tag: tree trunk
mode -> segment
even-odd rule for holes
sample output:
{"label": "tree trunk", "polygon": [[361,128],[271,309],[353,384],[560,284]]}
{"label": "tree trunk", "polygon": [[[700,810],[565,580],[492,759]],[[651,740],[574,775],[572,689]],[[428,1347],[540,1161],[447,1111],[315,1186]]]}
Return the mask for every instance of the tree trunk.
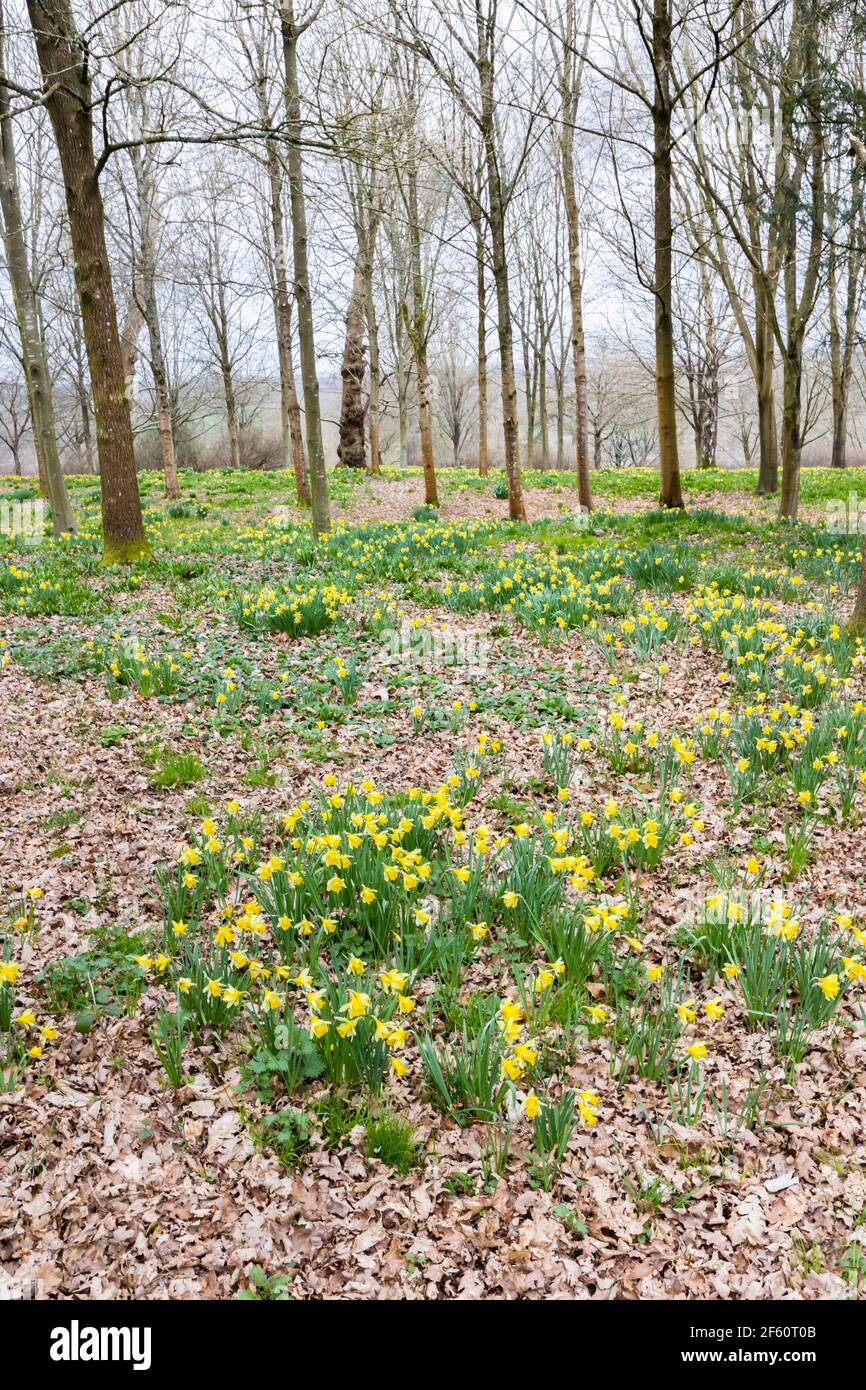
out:
{"label": "tree trunk", "polygon": [[516,376],[514,366],[513,335],[509,288],[505,214],[498,158],[491,44],[486,33],[481,7],[477,5],[478,51],[477,67],[479,76],[481,103],[481,134],[483,139],[488,198],[488,212],[491,235],[492,265],[496,297],[505,462],[509,500],[509,519],[516,521],[526,521],[521,474]]}
{"label": "tree trunk", "polygon": [[523,336],[524,389],[526,405],[526,463],[528,468],[532,468],[534,452],[535,411],[537,383],[537,356],[533,356],[528,332],[529,311],[527,311],[527,329]]}
{"label": "tree trunk", "polygon": [[154,275],[150,275],[148,285],[145,312],[156,405],[157,422],[160,438],[163,467],[165,497],[177,500],[181,495],[178,479],[171,404],[163,347]]}
{"label": "tree trunk", "polygon": [[86,471],[92,475],[98,471],[98,462],[95,456],[94,444],[92,431],[91,396],[83,372],[83,361],[80,366],[75,386],[81,420],[81,439],[84,449],[84,456]]}
{"label": "tree trunk", "polygon": [[85,59],[77,43],[69,0],[27,0],[45,94],[45,100],[55,137],[64,181],[77,288],[93,393],[101,480],[104,560],[129,562],[150,552],[144,531],[135,462],[130,407],[125,388],[123,357],[105,236],[104,213],[93,146],[91,85]]}
{"label": "tree trunk", "polygon": [[550,465],[548,423],[547,382],[547,369],[546,350],[542,348],[539,369],[538,399],[539,403],[539,426],[541,442],[542,470],[547,471]]}
{"label": "tree trunk", "polygon": [[346,317],[344,348],[341,368],[342,392],[337,455],[341,466],[363,470],[366,466],[365,447],[365,426],[364,381],[366,369],[365,352],[365,318],[366,282],[360,249],[355,262],[352,287]]}
{"label": "tree trunk", "polygon": [[[864,540],[860,581],[854,612],[851,621],[852,628],[856,631],[862,633],[866,630],[866,540]],[[856,160],[855,175],[856,201],[858,208],[862,203],[863,177],[866,172],[866,145],[850,131],[848,137],[851,153]]]}
{"label": "tree trunk", "polygon": [[377,313],[372,276],[372,272],[367,279],[366,290],[366,311],[369,352],[369,372],[370,380],[368,410],[368,436],[370,456],[369,471],[375,475],[381,475],[381,377]]}
{"label": "tree trunk", "polygon": [[838,255],[836,247],[835,224],[831,227],[828,250],[828,295],[832,389],[832,410],[833,428],[831,466],[844,469],[847,463],[847,429],[851,382],[853,370],[853,351],[856,338],[856,320],[863,261],[861,221],[862,217],[864,170],[856,160],[852,177],[852,207],[848,236],[852,243],[848,251],[844,315],[840,325],[837,297],[837,271]]}
{"label": "tree trunk", "polygon": [[398,302],[396,308],[394,333],[396,350],[395,372],[397,391],[398,427],[399,443],[399,466],[404,469],[408,467],[408,371],[406,363],[405,342],[405,329],[402,303]]}
{"label": "tree trunk", "polygon": [[[526,521],[521,474],[516,376],[514,368],[513,343],[503,211],[501,205],[491,218],[492,226],[493,270],[496,293],[505,463],[509,496],[509,519],[519,521]],[[489,181],[498,184],[498,175],[494,169]]]}
{"label": "tree trunk", "polygon": [[417,168],[413,152],[410,153],[406,173],[406,201],[411,263],[412,315],[404,305],[404,322],[413,352],[416,374],[419,438],[425,489],[425,505],[438,507],[439,503],[433,449],[427,350],[428,329],[424,302],[421,260],[421,241],[417,189]]}
{"label": "tree trunk", "polygon": [[[130,153],[137,190],[140,231],[140,263],[136,279],[140,282],[141,302],[139,312],[147,328],[150,358],[163,466],[165,496],[176,500],[181,496],[178,480],[171,405],[162,339],[156,284],[156,263],[158,239],[156,191],[151,165],[142,150],[134,148]],[[132,369],[128,379],[130,386],[136,357],[132,356],[127,365]],[[138,330],[131,338],[131,347],[137,351]],[[133,299],[138,305],[138,296],[134,285]]]}
{"label": "tree trunk", "polygon": [[294,292],[297,314],[310,486],[312,497],[312,527],[317,537],[329,534],[331,527],[327,477],[324,453],[308,260],[305,193],[301,148],[302,126],[297,65],[297,46],[300,29],[295,23],[293,0],[281,0],[280,11],[282,40],[285,68],[285,101],[287,121],[287,153],[292,231]]}
{"label": "tree trunk", "polygon": [[229,467],[233,470],[239,470],[242,466],[241,459],[237,404],[231,365],[227,358],[223,356],[221,362],[221,372],[226,413],[226,419],[229,448]]}
{"label": "tree trunk", "polygon": [[487,293],[484,258],[485,249],[482,218],[480,212],[472,217],[475,233],[476,287],[478,321],[477,330],[477,385],[478,407],[478,476],[487,476],[489,467],[488,452],[488,380],[486,343],[487,329]]}
{"label": "tree trunk", "polygon": [[564,420],[565,416],[564,385],[564,373],[563,358],[560,356],[560,366],[557,370],[555,379],[557,408],[556,409],[556,467],[559,472],[564,470]]}
{"label": "tree trunk", "polygon": [[711,284],[706,263],[701,263],[700,270],[701,299],[703,323],[703,340],[699,353],[700,371],[698,381],[699,418],[701,439],[698,466],[703,469],[716,467],[720,394],[719,371],[719,353]]}
{"label": "tree trunk", "polygon": [[[824,188],[825,165],[822,103],[824,99],[818,48],[818,22],[811,0],[794,0],[791,29],[792,79],[783,90],[781,125],[781,146],[785,173],[780,210],[782,256],[786,326],[783,344],[781,330],[777,333],[783,353],[783,414],[781,518],[795,520],[798,512],[802,441],[801,402],[804,341],[808,324],[816,302],[823,259],[825,197]],[[801,215],[801,181],[806,165],[792,154],[795,126],[806,117],[810,136],[810,242],[799,290],[798,226]]]}
{"label": "tree trunk", "polygon": [[849,401],[850,373],[841,375],[839,379],[833,381],[833,432],[831,458],[831,466],[839,469],[847,467],[847,428]]}
{"label": "tree trunk", "polygon": [[653,27],[653,54],[658,90],[653,107],[654,144],[654,228],[655,362],[659,457],[661,484],[661,505],[670,508],[683,508],[678,452],[674,356],[674,332],[672,302],[672,143],[670,98],[671,44],[670,0],[654,0]]}
{"label": "tree trunk", "polygon": [[780,514],[784,519],[795,520],[798,514],[802,443],[801,436],[802,352],[792,343],[784,358],[782,433],[782,484]]}
{"label": "tree trunk", "polygon": [[131,287],[120,329],[121,346],[126,394],[131,408],[134,402],[134,382],[139,353],[139,342],[142,329],[145,325],[145,319],[140,300],[144,298],[140,285],[136,283],[139,277],[136,271],[133,276],[133,283]]}
{"label": "tree trunk", "polygon": [[306,507],[311,505],[311,496],[307,461],[304,449],[304,435],[300,404],[296,387],[292,344],[290,338],[286,363],[287,397],[287,409],[292,460],[292,465],[295,477],[296,494],[300,505]]}
{"label": "tree trunk", "polygon": [[571,100],[567,126],[563,124],[561,145],[564,200],[568,242],[569,286],[572,358],[575,392],[575,442],[579,505],[587,511],[593,507],[589,475],[589,457],[587,383],[585,341],[582,307],[582,270],[580,261],[579,212],[575,189],[573,150],[573,129],[577,105]]}
{"label": "tree trunk", "polygon": [[758,495],[772,495],[778,491],[778,444],[776,418],[774,372],[775,366],[775,338],[764,307],[762,296],[756,293],[758,311],[756,316],[755,343],[758,370],[757,389],[757,403],[759,446],[759,472],[757,490]]}

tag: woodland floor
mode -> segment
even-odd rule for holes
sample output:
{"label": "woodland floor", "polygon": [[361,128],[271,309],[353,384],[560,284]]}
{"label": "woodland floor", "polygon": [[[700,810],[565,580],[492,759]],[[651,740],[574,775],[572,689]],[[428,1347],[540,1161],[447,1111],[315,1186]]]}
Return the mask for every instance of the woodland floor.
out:
{"label": "woodland floor", "polygon": [[[730,659],[707,643],[691,645],[683,608],[717,565],[766,571],[763,594],[790,635],[802,610],[843,618],[853,568],[820,578],[821,533],[804,525],[794,542],[773,530],[776,501],[707,486],[689,494],[688,509],[712,508],[716,518],[670,528],[641,520],[650,496],[603,501],[617,515],[584,543],[621,556],[655,547],[692,558],[695,572],[682,590],[633,587],[630,613],[677,614],[677,634],[655,652],[605,651],[597,631],[576,623],[552,642],[514,611],[456,611],[444,602],[442,584],[513,573],[517,562],[555,548],[566,566],[585,541],[569,539],[574,492],[542,485],[526,490],[530,527],[523,538],[501,524],[504,504],[487,490],[447,488],[435,531],[488,520],[503,533],[453,558],[448,551],[388,577],[363,574],[355,592],[391,594],[401,620],[426,619],[487,639],[484,669],[457,665],[395,676],[381,660],[381,639],[348,616],[301,640],[241,627],[230,596],[315,580],[301,540],[275,547],[240,524],[266,518],[273,499],[258,481],[221,498],[187,477],[209,514],[170,517],[155,482],[148,498],[158,563],[127,576],[99,570],[94,542],[10,554],[29,576],[3,591],[7,664],[0,673],[0,882],[7,958],[19,964],[12,1015],[28,1010],[57,1030],[38,1058],[24,1058],[0,1099],[0,1272],[13,1283],[32,1279],[51,1298],[230,1298],[248,1287],[255,1266],[300,1298],[857,1298],[866,1266],[866,1043],[859,985],[837,962],[866,955],[855,941],[829,958],[843,985],[837,1009],[809,1032],[802,1056],[780,1055],[772,1028],[755,1026],[734,981],[713,973],[682,943],[707,897],[759,860],[761,893],[790,902],[804,938],[844,914],[866,929],[865,786],[843,820],[830,781],[819,784],[803,862],[791,858],[791,836],[804,821],[786,767],[768,774],[753,797],[734,807],[730,769],[706,753],[675,772],[700,827],[688,846],[674,841],[655,868],[636,873],[630,930],[641,946],[627,987],[615,998],[597,970],[579,983],[572,1007],[538,1025],[545,1058],[539,1077],[522,1077],[500,1120],[462,1125],[435,1105],[416,1042],[424,1030],[452,1041],[472,999],[516,997],[515,963],[534,971],[545,958],[510,941],[493,870],[487,893],[490,933],[466,958],[451,994],[434,972],[416,979],[404,1077],[389,1073],[376,1103],[412,1130],[412,1166],[403,1174],[370,1150],[367,1106],[337,1134],[313,1128],[298,1162],[286,1163],[267,1141],[263,1117],[329,1090],[320,1076],[292,1099],[275,1089],[267,1101],[243,1083],[250,1043],[240,1027],[203,1033],[187,1044],[184,1085],[168,1085],[149,1036],[161,1007],[176,998],[165,974],[135,966],[129,951],[152,958],[165,921],[156,869],[174,863],[204,817],[224,826],[226,801],[268,827],[334,774],[340,787],[370,778],[384,796],[446,783],[459,749],[471,757],[479,732],[498,743],[464,812],[467,828],[483,823],[505,838],[518,822],[543,835],[542,812],[562,810],[540,760],[543,729],[585,734],[591,744],[574,767],[565,814],[664,794],[652,763],[618,771],[606,740],[617,691],[625,718],[668,740],[693,738],[713,706],[743,721],[752,693],[719,683]],[[708,1096],[693,1123],[679,1115],[664,1081],[610,1063],[641,994],[645,961],[686,975],[680,1002],[723,1001],[724,1016],[684,1027],[668,1077],[685,1076],[682,1048],[704,1037],[709,1053],[697,1069]],[[573,1088],[597,1093],[597,1124],[576,1126],[547,1191],[539,1179],[531,1123],[519,1111],[531,1079],[541,1096]],[[414,476],[365,481],[337,495],[337,516],[376,550],[383,520],[411,533],[420,484]],[[227,668],[245,690],[289,676],[293,694],[270,709],[251,698],[217,721]],[[93,652],[132,632],[147,654],[120,683],[99,666]],[[189,650],[179,690],[149,694],[146,660]],[[866,695],[862,648],[832,706],[847,713]],[[352,704],[340,701],[332,663],[356,657],[361,685]],[[617,871],[605,871],[586,894],[610,903],[623,897]],[[810,561],[801,595],[789,588],[799,562],[780,553],[795,544]],[[812,706],[778,681],[766,703]],[[610,1009],[610,1026],[586,1026],[592,1003]],[[417,733],[409,710],[418,701],[432,714]],[[806,502],[803,521],[820,523],[826,503]],[[42,570],[60,597],[53,605],[37,587]],[[862,718],[853,735],[864,767],[866,732]],[[604,617],[599,621],[621,637],[622,614]],[[726,1094],[727,1125],[708,1101]],[[175,765],[192,754],[192,781]]]}

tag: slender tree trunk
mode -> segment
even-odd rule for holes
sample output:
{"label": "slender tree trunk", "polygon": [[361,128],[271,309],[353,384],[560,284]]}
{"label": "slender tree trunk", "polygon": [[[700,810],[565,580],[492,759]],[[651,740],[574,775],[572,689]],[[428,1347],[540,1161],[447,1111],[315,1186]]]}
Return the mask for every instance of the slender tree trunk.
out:
{"label": "slender tree trunk", "polygon": [[398,302],[396,307],[394,328],[396,353],[395,373],[397,392],[399,451],[399,466],[405,469],[408,465],[408,373],[405,346],[405,329],[403,315],[403,304]]}
{"label": "slender tree trunk", "polygon": [[104,560],[127,562],[148,553],[141,512],[130,412],[112,281],[106,245],[104,213],[93,146],[91,83],[83,52],[79,47],[69,0],[27,0],[45,94],[45,102],[54,132],[64,181],[76,280],[93,394],[101,478]]}
{"label": "slender tree trunk", "polygon": [[842,345],[839,319],[838,292],[838,258],[835,244],[837,233],[835,217],[832,211],[828,242],[827,267],[828,332],[830,355],[832,418],[833,426],[831,457],[831,467],[844,468],[846,464],[845,417],[847,413],[843,395],[842,370]]}
{"label": "slender tree trunk", "polygon": [[794,521],[798,513],[802,446],[801,425],[802,353],[796,344],[791,344],[783,362],[782,462],[781,516]]}
{"label": "slender tree trunk", "polygon": [[366,311],[369,352],[369,371],[368,436],[370,456],[369,467],[371,474],[381,475],[381,375],[379,341],[379,329],[371,265],[366,285]]}
{"label": "slender tree trunk", "polygon": [[541,440],[542,468],[545,472],[549,469],[550,463],[548,423],[547,380],[547,367],[546,348],[542,346],[539,369],[539,425]]}
{"label": "slender tree trunk", "polygon": [[226,420],[229,449],[229,467],[233,470],[238,470],[242,467],[237,404],[232,367],[226,353],[222,351],[220,365],[226,413]]}
{"label": "slender tree trunk", "polygon": [[850,380],[850,372],[843,372],[833,382],[832,408],[833,412],[833,432],[831,456],[831,467],[842,469],[847,466],[847,427],[849,404]]}
{"label": "slender tree trunk", "polygon": [[[514,365],[513,342],[503,210],[500,205],[492,218],[493,273],[496,291],[505,463],[509,494],[509,516],[511,520],[526,521],[526,514],[523,494],[520,459],[517,387]],[[498,175],[494,170],[490,180],[498,184]]]}
{"label": "slender tree trunk", "polygon": [[179,499],[181,494],[178,477],[176,455],[174,443],[172,413],[165,394],[157,388],[157,419],[160,438],[164,477],[165,497],[172,499]]}
{"label": "slender tree trunk", "polygon": [[579,214],[575,186],[573,148],[573,128],[576,111],[573,99],[569,99],[568,123],[563,126],[561,145],[561,157],[568,250],[572,361],[575,390],[575,442],[579,505],[589,511],[593,506],[589,475],[589,454],[586,356],[582,298],[582,271],[580,259]]}
{"label": "slender tree trunk", "polygon": [[[151,166],[141,149],[132,149],[131,157],[137,192],[140,230],[140,263],[136,277],[138,284],[133,290],[133,300],[138,303],[137,288],[141,295],[140,313],[147,328],[150,359],[163,466],[165,496],[172,499],[180,498],[173,430],[171,402],[163,346],[156,286],[156,266],[158,239],[156,189]],[[137,354],[138,331],[132,340]],[[130,364],[134,374],[134,357]]]}
{"label": "slender tree trunk", "polygon": [[757,379],[757,404],[759,447],[759,471],[757,489],[758,495],[772,495],[778,491],[778,446],[775,395],[775,340],[763,299],[764,291],[758,291],[756,286],[756,305],[755,346],[758,372]]}
{"label": "slender tree trunk", "polygon": [[702,342],[699,354],[700,371],[698,381],[699,420],[701,440],[699,462],[699,468],[714,468],[716,463],[720,394],[719,371],[719,352],[709,273],[706,264],[702,262],[700,268],[700,278],[703,327]]}
{"label": "slender tree trunk", "polygon": [[416,374],[419,438],[425,489],[425,504],[432,506],[439,506],[433,447],[427,352],[428,329],[424,299],[421,260],[421,237],[419,219],[417,184],[417,167],[413,151],[409,157],[406,173],[406,203],[409,229],[411,268],[412,314],[404,309],[404,322],[413,352]]}
{"label": "slender tree trunk", "polygon": [[485,269],[485,247],[482,218],[479,211],[472,215],[475,237],[476,291],[478,323],[477,328],[477,385],[478,407],[478,476],[487,476],[489,467],[488,452],[488,377],[486,339],[487,335],[487,291]]}
{"label": "slender tree trunk", "polygon": [[653,25],[653,55],[659,90],[653,108],[654,144],[654,230],[655,362],[661,495],[661,505],[670,508],[683,508],[678,451],[674,355],[674,329],[672,305],[672,143],[670,93],[670,75],[672,58],[670,0],[654,0]]}
{"label": "slender tree trunk", "polygon": [[527,314],[526,331],[523,336],[524,391],[526,404],[526,463],[528,468],[533,467],[537,370],[537,356],[533,357],[529,336],[529,315]]}
{"label": "slender tree trunk", "polygon": [[[556,373],[556,396],[557,404],[556,427],[556,467],[558,471],[564,471],[564,422],[565,416],[564,383],[564,370],[561,364]],[[562,356],[559,361],[562,365]]]}
{"label": "slender tree trunk", "polygon": [[656,231],[655,260],[655,364],[659,455],[662,505],[669,508],[683,508],[678,452],[676,408],[672,298],[672,224],[671,217],[669,127],[666,122],[659,122],[656,139],[655,192]]}
{"label": "slender tree trunk", "polygon": [[206,308],[214,334],[217,360],[221,377],[226,414],[226,424],[229,449],[229,467],[234,470],[241,469],[240,437],[233,365],[230,344],[230,327],[226,293],[226,282],[223,275],[221,251],[218,235],[214,226],[214,238],[208,249],[208,274],[210,286]]}
{"label": "slender tree trunk", "polygon": [[[825,197],[824,188],[825,164],[818,25],[813,0],[794,0],[791,29],[791,80],[783,91],[781,126],[781,148],[787,174],[781,192],[781,238],[786,326],[783,353],[782,483],[780,517],[795,520],[798,513],[802,442],[801,403],[804,339],[817,296],[823,253]],[[806,116],[810,137],[810,241],[799,290],[798,225],[800,217],[802,166],[798,167],[798,157],[792,153],[795,124]]]}
{"label": "slender tree trunk", "polygon": [[171,404],[163,347],[155,280],[155,274],[149,276],[145,311],[156,406],[157,421],[160,438],[163,466],[165,497],[177,500],[181,495],[178,477]]}
{"label": "slender tree trunk", "polygon": [[75,388],[81,421],[81,441],[83,445],[86,471],[90,474],[97,472],[97,466],[92,429],[91,398],[84,372],[83,360],[77,364],[77,373]]}
{"label": "slender tree trunk", "polygon": [[287,406],[293,470],[295,478],[296,493],[300,506],[311,506],[311,495],[307,462],[304,450],[304,432],[300,404],[295,383],[293,348],[290,337],[286,362],[287,398]]}
{"label": "slender tree trunk", "polygon": [[54,536],[76,529],[58,451],[53,401],[53,388],[42,334],[39,307],[26,250],[8,89],[5,85],[4,19],[0,11],[0,204],[6,265],[11,285],[39,474],[40,490],[49,496]]}
{"label": "slender tree trunk", "polygon": [[145,318],[141,305],[144,295],[139,281],[140,277],[136,269],[133,276],[133,281],[120,328],[121,347],[126,395],[132,409],[134,402],[134,383],[139,354],[139,344],[141,332],[145,325]]}
{"label": "slender tree trunk", "polygon": [[287,121],[287,154],[292,230],[294,294],[296,303],[310,484],[312,497],[312,526],[317,537],[328,534],[331,528],[327,477],[324,452],[308,259],[305,193],[301,147],[302,126],[297,65],[297,44],[300,30],[295,21],[293,0],[281,0],[280,11],[282,40],[285,68],[285,101]]}
{"label": "slender tree trunk", "polygon": [[853,369],[853,350],[856,339],[856,315],[863,260],[861,221],[863,201],[863,168],[856,161],[852,178],[852,212],[849,227],[849,237],[853,243],[848,252],[844,314],[840,325],[837,297],[837,270],[838,256],[835,245],[835,226],[831,231],[829,248],[828,294],[832,387],[832,408],[833,428],[831,466],[844,469],[847,463],[847,434],[850,391]]}
{"label": "slender tree trunk", "polygon": [[522,522],[526,520],[521,474],[517,390],[514,361],[512,320],[510,302],[504,202],[498,162],[493,74],[492,37],[488,32],[479,5],[476,9],[478,34],[477,63],[481,102],[481,135],[483,139],[488,198],[488,213],[491,236],[492,266],[496,297],[505,462],[509,499],[509,519]]}

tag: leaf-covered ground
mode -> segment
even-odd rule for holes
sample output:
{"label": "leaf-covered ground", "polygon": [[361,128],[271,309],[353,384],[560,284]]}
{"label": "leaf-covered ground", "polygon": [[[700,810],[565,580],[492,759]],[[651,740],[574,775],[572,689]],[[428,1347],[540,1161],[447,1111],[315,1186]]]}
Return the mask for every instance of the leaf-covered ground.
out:
{"label": "leaf-covered ground", "polygon": [[490,481],[445,475],[440,517],[417,513],[418,476],[336,480],[337,535],[318,547],[286,503],[284,475],[185,477],[183,504],[167,510],[155,476],[144,480],[155,559],[128,572],[100,567],[95,486],[83,479],[73,493],[85,522],[76,541],[7,550],[0,577],[3,619],[0,1059],[0,1265],[7,1279],[37,1279],[52,1298],[317,1297],[856,1298],[866,1264],[864,965],[866,958],[866,658],[845,628],[860,542],[823,527],[836,479],[804,473],[804,522],[783,528],[737,475],[692,476],[687,516],[655,513],[651,475],[605,475],[592,525],[577,516],[571,479],[530,475],[528,527],[510,527]]}

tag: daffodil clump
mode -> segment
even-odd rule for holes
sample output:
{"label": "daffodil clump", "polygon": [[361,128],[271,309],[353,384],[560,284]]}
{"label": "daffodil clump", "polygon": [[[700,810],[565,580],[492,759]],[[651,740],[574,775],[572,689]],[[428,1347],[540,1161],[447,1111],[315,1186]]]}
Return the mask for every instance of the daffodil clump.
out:
{"label": "daffodil clump", "polygon": [[780,606],[767,600],[722,595],[712,587],[693,595],[683,612],[693,631],[691,640],[723,654],[726,664],[720,676],[722,684],[733,684],[740,692],[755,694],[760,690],[769,699],[776,691],[797,706],[812,708],[832,698],[841,698],[852,692],[855,674],[866,665],[866,649],[862,638],[848,633],[836,622],[821,613],[810,621],[787,625]]}
{"label": "daffodil clump", "polygon": [[29,936],[35,935],[38,929],[37,908],[40,901],[44,897],[43,889],[37,885],[26,885],[21,892],[19,903],[16,913],[12,920],[12,925],[15,932],[22,935]]}
{"label": "daffodil clump", "polygon": [[643,597],[633,613],[622,618],[615,627],[602,629],[599,634],[599,639],[605,649],[613,652],[618,656],[627,651],[639,661],[645,661],[658,655],[666,643],[678,642],[683,630],[683,623],[678,609],[669,601]]}
{"label": "daffodil clump", "polygon": [[[600,887],[587,857],[566,852],[575,827],[557,825],[553,811],[536,827],[517,822],[508,833],[496,833],[485,823],[465,824],[466,767],[431,792],[413,787],[398,797],[384,795],[371,780],[338,788],[334,775],[325,776],[321,792],[284,814],[271,844],[258,821],[248,825],[238,801],[229,802],[220,823],[209,817],[159,876],[166,904],[160,945],[136,960],[155,985],[175,991],[182,1032],[245,1035],[254,1054],[247,1070],[261,1094],[278,1081],[289,1094],[306,1079],[320,1077],[333,1086],[376,1094],[389,1072],[398,1081],[411,1069],[414,1048],[435,1080],[440,1048],[414,1034],[419,984],[429,978],[458,979],[467,961],[490,937],[491,925],[512,940],[530,968],[515,968],[515,998],[503,998],[491,1026],[466,1036],[466,1057],[452,1059],[458,1077],[475,1076],[476,1099],[469,1108],[451,1086],[458,1111],[499,1111],[520,1085],[537,1085],[538,1044],[526,1034],[527,1019],[546,1031],[579,1008],[586,979],[601,962],[592,919],[576,930],[568,906]],[[603,937],[626,928],[629,905],[602,897],[598,908]],[[565,954],[554,952],[546,938],[552,922],[563,937]],[[554,1003],[558,986],[572,990],[561,1007]],[[488,737],[481,735],[482,753],[494,757]],[[165,1052],[167,1035],[154,1041]]]}
{"label": "daffodil clump", "polygon": [[419,1041],[420,1055],[427,1074],[432,1099],[438,1107],[464,1124],[479,1120],[499,1120],[509,1103],[514,1110],[520,1103],[517,1086],[528,1086],[523,1112],[531,1120],[538,1113],[534,1085],[538,1078],[539,1049],[537,1043],[526,1034],[525,1011],[520,1001],[505,996],[489,1010],[477,1030],[473,1031],[464,1023],[461,1036],[453,1043],[437,1042],[429,1033]]}
{"label": "daffodil clump", "polygon": [[124,639],[120,633],[115,631],[106,643],[99,643],[89,638],[85,645],[94,671],[104,673],[109,693],[114,699],[127,690],[133,690],[143,697],[172,695],[179,691],[189,668],[184,669],[192,659],[192,652],[148,652],[141,641]]}
{"label": "daffodil clump", "polygon": [[16,1006],[16,997],[21,980],[21,966],[8,955],[0,961],[0,1091],[13,1091],[21,1084],[24,1071],[28,1063],[38,1063],[58,1035],[57,1027],[52,1019],[38,1016],[34,1008]]}
{"label": "daffodil clump", "polygon": [[296,637],[315,635],[334,624],[342,612],[353,604],[353,595],[344,587],[338,587],[332,584],[313,584],[308,587],[283,590],[263,588],[256,594],[243,594],[234,605],[235,616],[241,627],[256,632],[284,632]]}
{"label": "daffodil clump", "polygon": [[705,828],[697,804],[686,801],[680,788],[673,787],[652,815],[634,806],[621,803],[617,798],[609,797],[600,810],[582,809],[577,816],[575,829],[580,847],[597,875],[603,876],[615,868],[634,873],[653,870],[668,850],[676,846],[682,851],[697,843]]}
{"label": "daffodil clump", "polygon": [[579,558],[522,554],[522,547],[517,547],[516,558],[497,560],[490,573],[476,580],[446,580],[441,590],[445,605],[458,612],[499,611],[512,615],[528,629],[545,636],[553,636],[575,628],[585,628],[594,633],[607,613],[624,611],[627,600],[626,586],[622,581],[620,551],[616,546],[592,546]]}

